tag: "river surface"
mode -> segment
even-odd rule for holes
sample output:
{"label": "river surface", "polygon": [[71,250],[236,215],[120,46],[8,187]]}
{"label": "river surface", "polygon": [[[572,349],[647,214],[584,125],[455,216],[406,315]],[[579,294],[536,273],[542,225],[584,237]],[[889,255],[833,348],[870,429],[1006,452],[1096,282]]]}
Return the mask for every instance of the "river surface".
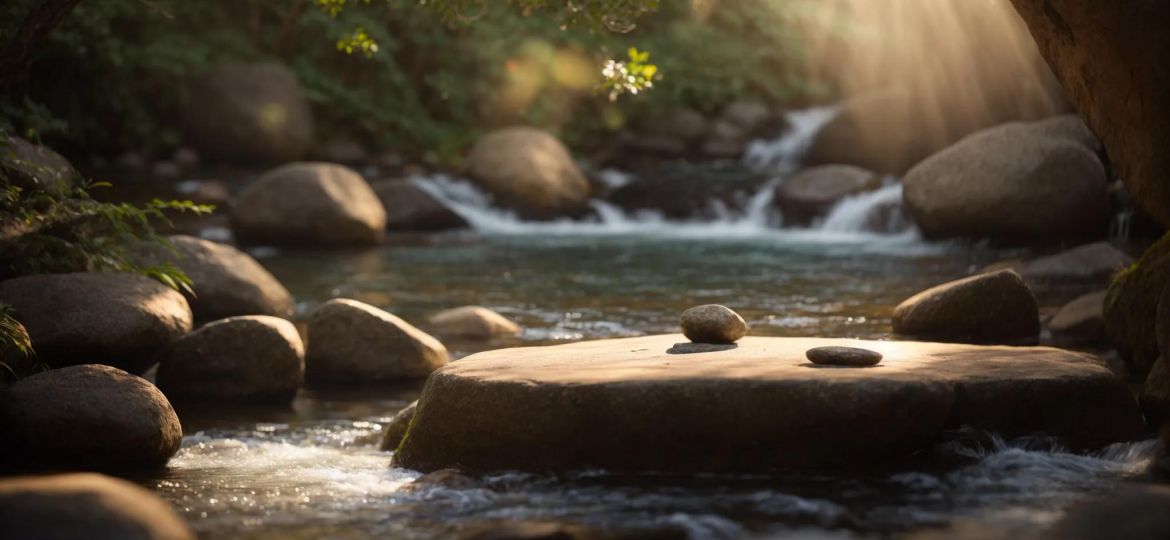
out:
{"label": "river surface", "polygon": [[[187,437],[165,476],[144,481],[179,510],[203,538],[453,538],[503,523],[532,522],[574,523],[639,538],[878,538],[968,520],[999,528],[1007,535],[1042,527],[1078,498],[1108,491],[1127,478],[1139,474],[1154,451],[1154,443],[1121,444],[1090,455],[1069,453],[1044,438],[1002,442],[990,437],[960,437],[933,452],[946,458],[886,471],[830,475],[633,477],[588,470],[560,476],[504,474],[478,479],[472,486],[410,485],[420,474],[390,467],[391,453],[377,450],[383,424],[417,396],[421,384],[341,390],[303,390],[289,411],[181,411]],[[554,225],[514,234],[451,234],[396,238],[377,250],[345,253],[255,251],[259,258],[292,290],[302,314],[333,297],[353,297],[381,307],[425,328],[428,313],[464,304],[485,304],[525,325],[517,338],[485,344],[448,342],[456,358],[492,347],[533,345],[674,331],[680,311],[694,304],[718,302],[734,307],[751,323],[753,335],[887,337],[892,306],[922,288],[960,276],[1009,254],[966,246],[923,243],[912,235],[834,235],[813,231],[746,230],[709,223],[705,226],[649,227],[641,233],[603,234],[589,227],[578,233]]]}

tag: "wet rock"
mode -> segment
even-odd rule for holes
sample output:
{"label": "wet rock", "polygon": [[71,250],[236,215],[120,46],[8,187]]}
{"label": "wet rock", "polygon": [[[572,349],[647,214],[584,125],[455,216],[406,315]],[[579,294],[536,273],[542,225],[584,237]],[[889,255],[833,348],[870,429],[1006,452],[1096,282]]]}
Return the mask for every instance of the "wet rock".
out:
{"label": "wet rock", "polygon": [[898,305],[893,313],[893,330],[895,334],[927,340],[964,343],[1035,344],[1039,336],[1039,313],[1035,298],[1020,276],[1010,269],[977,275],[943,284],[917,294]]}
{"label": "wet rock", "polygon": [[1163,540],[1170,531],[1170,513],[1166,512],[1170,505],[1170,487],[1164,486],[1129,484],[1107,495],[1087,499],[1068,508],[1063,517],[1038,537],[1044,540],[1112,540],[1116,539],[1137,540]]}
{"label": "wet rock", "polygon": [[66,470],[148,470],[162,467],[179,448],[183,436],[179,420],[167,399],[155,386],[141,378],[109,366],[95,364],[67,367],[37,374],[0,388],[0,441],[0,463],[7,467],[40,468]]}
{"label": "wet rock", "polygon": [[408,405],[397,413],[391,420],[384,430],[380,448],[383,451],[392,451],[398,448],[406,434],[418,403],[417,400]]}
{"label": "wet rock", "polygon": [[479,487],[478,483],[455,468],[446,468],[427,473],[414,480],[408,487],[413,490],[424,488],[434,488],[453,489],[457,490],[464,489],[473,489]]}
{"label": "wet rock", "polygon": [[434,231],[467,228],[468,222],[407,179],[389,179],[376,182],[372,186],[386,211],[388,229],[399,231]]}
{"label": "wet rock", "polygon": [[1054,255],[1039,258],[1025,262],[992,265],[989,269],[1010,268],[1016,270],[1034,292],[1039,299],[1047,304],[1059,304],[1086,293],[1099,290],[1108,284],[1115,274],[1133,263],[1133,259],[1108,242],[1097,242],[1083,245]]}
{"label": "wet rock", "polygon": [[747,324],[738,313],[722,305],[709,304],[693,307],[684,311],[680,319],[680,326],[685,336],[693,342],[718,344],[733,343],[745,336],[748,330]]}
{"label": "wet rock", "polygon": [[106,364],[140,374],[153,364],[158,353],[192,328],[192,312],[181,294],[153,280],[136,274],[108,272],[95,272],[28,276],[0,282],[0,301],[13,306],[30,335],[39,360],[55,367],[88,363]]}
{"label": "wet rock", "polygon": [[903,181],[906,210],[928,238],[972,237],[987,238],[1006,243],[1023,243],[1100,235],[1106,229],[1109,217],[1109,202],[1104,168],[1095,154],[1080,144],[1041,136],[1016,129],[1009,125],[988,129],[969,136],[923,161],[908,172]]}
{"label": "wet rock", "polygon": [[1064,345],[1082,345],[1103,346],[1108,344],[1108,338],[1106,334],[1103,316],[1103,307],[1106,294],[1105,290],[1079,297],[1061,308],[1050,321],[1048,325],[1055,342]]}
{"label": "wet rock", "polygon": [[804,170],[783,181],[776,189],[775,202],[782,212],[785,225],[808,225],[816,219],[825,215],[837,202],[849,196],[876,189],[881,186],[881,179],[877,174],[858,167],[846,165],[827,165]]}
{"label": "wet rock", "polygon": [[195,536],[167,503],[145,489],[127,481],[91,473],[82,473],[37,477],[18,477],[0,480],[0,538],[21,539],[84,540],[97,538],[113,540],[194,540]]}
{"label": "wet rock", "polygon": [[429,320],[437,335],[478,340],[488,340],[498,337],[518,335],[522,331],[518,325],[496,312],[480,306],[464,306],[442,311],[432,316]]}
{"label": "wet rock", "polygon": [[241,316],[211,322],[179,339],[161,357],[157,375],[157,386],[173,401],[288,403],[294,397],[302,381],[304,370],[304,346],[296,329],[289,321],[269,316]]}
{"label": "wet rock", "polygon": [[[1080,448],[1136,437],[1145,429],[1135,398],[1094,356],[1051,348],[993,347],[935,343],[744,337],[733,350],[683,355],[665,353],[680,337],[668,335],[489,351],[455,361],[431,375],[418,404],[410,433],[394,457],[399,465],[424,472],[457,466],[470,473],[504,470],[559,471],[598,467],[613,471],[759,471],[842,465],[866,466],[922,449],[942,434],[946,426],[969,425],[1011,437],[1040,431]],[[859,346],[884,355],[881,369],[808,369],[806,350],[826,346]]]}
{"label": "wet rock", "polygon": [[182,270],[193,282],[194,295],[187,294],[187,298],[196,319],[205,321],[240,315],[268,315],[287,317],[292,315],[294,303],[290,293],[273,275],[248,254],[228,245],[184,235],[169,236],[175,251],[156,244],[140,245],[134,257],[145,265],[173,264]]}
{"label": "wet rock", "polygon": [[188,147],[179,147],[173,154],[171,160],[177,165],[184,170],[190,170],[196,167],[200,164],[201,160],[198,152],[192,148]]}
{"label": "wet rock", "polygon": [[806,356],[812,363],[820,365],[855,367],[867,367],[877,365],[882,359],[882,354],[876,351],[853,347],[828,346],[810,349],[806,352]]}
{"label": "wet rock", "polygon": [[468,173],[477,184],[491,194],[499,204],[514,209],[523,216],[536,219],[549,219],[579,214],[585,210],[590,190],[588,181],[573,161],[568,149],[552,135],[539,129],[524,127],[512,127],[491,132],[477,143],[468,157]]}
{"label": "wet rock", "polygon": [[1163,423],[1170,418],[1170,363],[1164,355],[1155,361],[1142,387],[1140,399],[1142,407],[1150,424],[1155,425]]}
{"label": "wet rock", "polygon": [[81,180],[80,175],[66,159],[48,147],[34,144],[21,138],[6,134],[0,134],[0,179],[6,180],[26,191],[40,190],[59,195],[66,193]]}
{"label": "wet rock", "polygon": [[310,382],[331,383],[354,383],[423,378],[449,361],[448,351],[439,341],[392,314],[355,300],[335,299],[324,304],[314,311],[308,325],[306,364],[306,377]]}
{"label": "wet rock", "polygon": [[1138,381],[1143,379],[1160,353],[1156,335],[1157,305],[1170,277],[1170,235],[1167,235],[1149,248],[1134,265],[1116,275],[1109,287],[1105,300],[1104,315],[1106,330],[1112,343],[1122,352],[1131,373]]}
{"label": "wet rock", "polygon": [[387,214],[377,196],[363,178],[354,171],[344,166],[326,163],[292,163],[267,172],[240,194],[231,211],[232,229],[240,243],[255,245],[340,247],[376,245],[383,240]]}
{"label": "wet rock", "polygon": [[201,154],[212,159],[259,163],[277,163],[302,159],[314,138],[314,123],[310,105],[295,75],[279,64],[225,64],[212,69],[191,80],[181,113],[188,140]]}

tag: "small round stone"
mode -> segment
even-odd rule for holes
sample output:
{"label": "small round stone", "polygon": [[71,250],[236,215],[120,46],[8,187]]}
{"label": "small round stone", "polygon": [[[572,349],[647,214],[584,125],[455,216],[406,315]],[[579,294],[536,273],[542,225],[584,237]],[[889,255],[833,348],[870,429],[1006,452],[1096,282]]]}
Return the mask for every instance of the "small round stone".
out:
{"label": "small round stone", "polygon": [[734,311],[724,306],[712,304],[693,307],[684,311],[681,317],[680,324],[684,335],[693,342],[700,343],[725,344],[733,343],[747,334],[748,327],[743,318]]}
{"label": "small round stone", "polygon": [[872,350],[850,347],[828,346],[812,348],[806,351],[807,357],[813,364],[855,367],[867,367],[877,365],[883,358],[882,354]]}

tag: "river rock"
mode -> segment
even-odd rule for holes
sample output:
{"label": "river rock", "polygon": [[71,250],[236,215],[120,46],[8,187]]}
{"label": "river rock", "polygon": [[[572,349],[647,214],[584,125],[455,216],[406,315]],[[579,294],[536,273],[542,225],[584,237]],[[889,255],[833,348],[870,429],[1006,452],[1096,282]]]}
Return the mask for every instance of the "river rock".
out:
{"label": "river rock", "polygon": [[1164,356],[1158,358],[1154,363],[1142,386],[1141,395],[1141,404],[1145,412],[1147,419],[1153,426],[1164,422],[1170,418],[1170,362]]}
{"label": "river rock", "polygon": [[[406,439],[395,456],[397,465],[426,472],[456,466],[472,473],[502,470],[559,471],[595,468],[626,472],[764,471],[840,465],[867,466],[925,448],[949,426],[970,425],[1009,437],[1042,431],[1082,448],[1140,436],[1144,429],[1139,407],[1125,385],[1093,356],[1050,348],[1013,348],[934,343],[865,341],[834,339],[744,337],[736,349],[683,355],[665,353],[681,336],[667,335],[488,351],[449,364],[429,377]],[[817,369],[807,366],[806,350],[826,346],[852,346],[875,350],[884,356],[881,369]]]}
{"label": "river rock", "polygon": [[1003,270],[974,276],[942,284],[919,293],[899,304],[893,313],[893,330],[895,334],[921,339],[965,343],[1035,344],[1039,336],[1039,310],[1033,294],[1020,276],[1012,270]]}
{"label": "river rock", "polygon": [[310,382],[331,383],[354,383],[423,378],[449,361],[448,351],[439,341],[392,314],[355,300],[334,299],[314,310],[308,325],[308,344],[306,358],[306,377]]}
{"label": "river rock", "polygon": [[1040,540],[1164,540],[1170,532],[1170,512],[1165,511],[1170,507],[1170,486],[1127,483],[1114,492],[1086,499],[1068,508],[1060,519],[1038,536]]}
{"label": "river rock", "polygon": [[1012,268],[1018,272],[1040,300],[1050,305],[1065,302],[1080,295],[1098,290],[1108,285],[1114,275],[1133,263],[1133,259],[1123,252],[1107,242],[1097,242],[1080,246],[1063,252],[1021,263],[1013,263],[994,265],[988,269]]}
{"label": "river rock", "polygon": [[44,191],[54,195],[65,195],[81,180],[80,175],[66,159],[48,147],[31,143],[19,137],[7,134],[0,134],[0,176],[27,192],[32,191]]}
{"label": "river rock", "polygon": [[820,365],[855,367],[867,367],[877,365],[882,359],[882,354],[876,351],[853,347],[830,346],[813,348],[806,351],[806,356],[812,363]]}
{"label": "river rock", "polygon": [[538,129],[527,127],[512,127],[490,132],[476,144],[467,159],[469,176],[481,187],[492,195],[498,204],[517,210],[523,216],[538,219],[548,219],[579,214],[585,210],[590,190],[588,181],[574,162],[567,148],[551,134]]}
{"label": "river rock", "polygon": [[0,480],[0,539],[87,540],[99,538],[109,540],[195,540],[195,536],[170,506],[151,492],[127,481],[93,473],[79,473],[36,477],[18,477]]}
{"label": "river rock", "polygon": [[685,336],[693,342],[716,344],[733,343],[745,336],[748,330],[748,326],[742,317],[734,311],[722,305],[710,304],[690,308],[684,311],[680,319],[680,326]]}
{"label": "river rock", "polygon": [[193,282],[194,295],[186,295],[196,319],[205,321],[240,315],[269,315],[287,317],[292,315],[294,304],[292,296],[282,284],[250,255],[232,246],[184,235],[173,235],[168,239],[176,250],[172,251],[164,246],[153,244],[142,245],[136,254],[139,262],[145,265],[156,265],[169,262],[182,270]]}
{"label": "river rock", "polygon": [[109,272],[95,272],[25,276],[0,282],[0,301],[15,307],[19,321],[27,328],[39,359],[53,367],[90,363],[108,364],[135,373],[142,373],[154,363],[156,354],[191,329],[193,324],[192,312],[181,294],[155,281],[137,274]]}
{"label": "river rock", "polygon": [[876,189],[881,186],[881,178],[875,173],[851,165],[825,165],[804,170],[783,181],[776,189],[774,201],[782,213],[785,225],[808,225],[816,219],[824,216],[837,202],[849,196]]}
{"label": "river rock", "polygon": [[1002,125],[976,133],[933,155],[909,171],[903,181],[903,196],[908,212],[928,238],[972,237],[987,238],[1006,243],[1022,243],[1099,235],[1106,230],[1109,217],[1109,201],[1104,167],[1095,154],[1079,143],[1039,136]]}
{"label": "river rock", "polygon": [[373,183],[373,188],[386,211],[388,229],[398,231],[434,231],[467,228],[468,222],[407,179],[388,179]]}
{"label": "river rock", "polygon": [[497,337],[518,335],[522,329],[515,323],[496,312],[480,306],[463,306],[442,311],[432,316],[429,321],[436,333],[442,336],[479,340],[489,340]]}
{"label": "river rock", "polygon": [[207,158],[253,163],[276,163],[297,160],[306,154],[314,137],[314,123],[310,105],[295,75],[280,64],[229,64],[218,66],[192,79],[182,106],[181,114],[188,142]]}
{"label": "river rock", "polygon": [[1038,121],[1023,124],[1024,128],[1030,130],[1037,135],[1049,138],[1066,140],[1083,145],[1095,153],[1103,152],[1103,147],[1100,141],[1085,123],[1081,117],[1075,114],[1065,114]]}
{"label": "river rock", "polygon": [[607,196],[607,201],[630,213],[649,212],[677,220],[716,219],[726,214],[726,209],[744,209],[753,195],[758,191],[766,179],[736,163],[681,164],[675,163],[665,163],[645,172],[626,184],[619,187]]}
{"label": "river rock", "polygon": [[288,164],[267,172],[240,194],[231,210],[231,224],[236,237],[241,243],[297,247],[304,246],[318,246],[331,247],[376,245],[383,239],[386,222],[386,213],[378,197],[362,177],[354,171],[341,165],[311,162]]}
{"label": "river rock", "polygon": [[241,316],[211,322],[179,339],[161,358],[156,378],[159,388],[173,401],[196,401],[278,403],[289,403],[299,389],[304,373],[304,346],[293,324],[285,320],[269,316]]}
{"label": "river rock", "polygon": [[1122,352],[1130,371],[1137,380],[1142,380],[1160,354],[1156,333],[1157,307],[1170,276],[1170,233],[1148,249],[1134,265],[1116,275],[1108,289],[1104,307],[1104,319],[1107,332],[1112,343]]}
{"label": "river rock", "polygon": [[1079,297],[1062,307],[1053,317],[1048,325],[1054,341],[1063,345],[1081,345],[1102,346],[1108,344],[1108,339],[1105,329],[1103,314],[1103,307],[1107,291],[1100,291]]}
{"label": "river rock", "polygon": [[718,159],[735,159],[742,156],[748,144],[753,138],[768,135],[774,135],[782,129],[782,122],[774,111],[764,103],[748,101],[741,101],[727,104],[712,123],[707,136],[702,145],[702,152],[706,157]]}
{"label": "river rock", "polygon": [[408,405],[397,413],[386,426],[380,446],[381,451],[393,451],[397,449],[405,436],[413,417],[418,403],[417,400]]}
{"label": "river rock", "polygon": [[161,468],[179,448],[183,429],[166,396],[146,380],[109,366],[92,364],[67,367],[39,373],[0,388],[0,458],[0,463],[35,468],[86,470],[143,470]]}

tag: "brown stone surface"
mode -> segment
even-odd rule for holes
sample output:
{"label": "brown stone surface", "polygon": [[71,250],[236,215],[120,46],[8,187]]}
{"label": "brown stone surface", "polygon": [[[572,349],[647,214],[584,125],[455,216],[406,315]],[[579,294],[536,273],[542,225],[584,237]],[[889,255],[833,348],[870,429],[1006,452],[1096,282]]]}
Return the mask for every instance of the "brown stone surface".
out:
{"label": "brown stone surface", "polygon": [[1035,298],[1020,276],[1011,270],[1002,270],[973,276],[938,285],[914,295],[897,306],[893,314],[893,330],[895,334],[922,339],[968,343],[1035,344],[1039,336],[1039,313]]}
{"label": "brown stone surface", "polygon": [[[1127,389],[1095,357],[1051,348],[986,347],[918,342],[876,342],[836,339],[746,337],[730,350],[682,355],[666,354],[681,336],[666,335],[492,351],[465,358],[440,369],[429,378],[407,437],[395,458],[399,465],[424,471],[456,466],[472,471],[511,469],[558,470],[596,467],[625,471],[766,470],[838,465],[861,466],[905,455],[934,439],[945,426],[969,424],[1010,436],[1044,430],[1076,444],[1092,445],[1139,436],[1143,427],[1137,403]],[[884,354],[882,365],[868,369],[812,368],[804,352],[817,346],[860,346]]]}

